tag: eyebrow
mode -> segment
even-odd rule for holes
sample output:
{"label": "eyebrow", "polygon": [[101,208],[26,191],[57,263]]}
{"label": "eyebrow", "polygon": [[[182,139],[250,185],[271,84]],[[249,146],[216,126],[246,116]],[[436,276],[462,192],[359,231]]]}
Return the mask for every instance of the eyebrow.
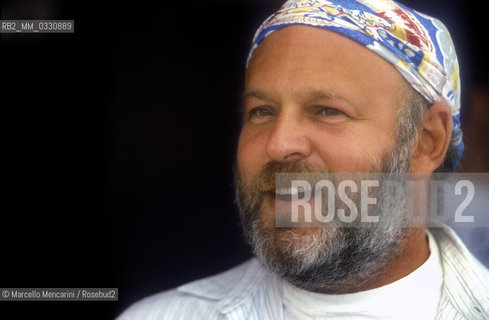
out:
{"label": "eyebrow", "polygon": [[[308,98],[313,101],[315,100],[328,99],[337,99],[344,100],[349,103],[348,99],[338,95],[336,93],[320,90],[311,89],[307,94]],[[275,101],[266,95],[263,91],[257,90],[250,90],[252,91],[247,91],[243,93],[241,97],[242,105],[244,105],[245,100],[250,97],[254,97],[262,100]]]}
{"label": "eyebrow", "polygon": [[241,99],[244,102],[247,98],[252,97],[254,97],[263,100],[267,100],[272,101],[265,93],[259,90],[250,90],[252,91],[247,91],[242,94]]}
{"label": "eyebrow", "polygon": [[334,93],[321,90],[312,90],[309,94],[311,100],[330,99],[338,99],[347,100]]}

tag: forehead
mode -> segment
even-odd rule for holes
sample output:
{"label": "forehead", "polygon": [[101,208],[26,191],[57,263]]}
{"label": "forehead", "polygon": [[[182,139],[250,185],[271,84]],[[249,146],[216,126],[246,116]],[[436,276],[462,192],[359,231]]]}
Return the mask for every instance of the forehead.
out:
{"label": "forehead", "polygon": [[301,26],[293,25],[274,32],[267,37],[258,47],[250,60],[246,74],[245,85],[246,90],[264,90],[279,93],[289,94],[317,90],[326,91],[349,99],[359,104],[364,104],[370,102],[380,95],[384,100],[389,98],[398,99],[405,85],[405,81],[394,66],[370,50],[352,40],[334,32],[307,26]]}

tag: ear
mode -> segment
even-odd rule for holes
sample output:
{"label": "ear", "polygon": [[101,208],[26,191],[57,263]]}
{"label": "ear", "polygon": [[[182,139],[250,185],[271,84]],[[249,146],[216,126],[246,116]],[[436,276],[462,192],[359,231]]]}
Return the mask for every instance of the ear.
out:
{"label": "ear", "polygon": [[445,102],[438,102],[430,107],[425,114],[418,129],[418,139],[416,148],[413,156],[411,160],[410,172],[421,172],[430,173],[440,166],[447,152],[451,137],[452,129],[452,116],[450,108]]}

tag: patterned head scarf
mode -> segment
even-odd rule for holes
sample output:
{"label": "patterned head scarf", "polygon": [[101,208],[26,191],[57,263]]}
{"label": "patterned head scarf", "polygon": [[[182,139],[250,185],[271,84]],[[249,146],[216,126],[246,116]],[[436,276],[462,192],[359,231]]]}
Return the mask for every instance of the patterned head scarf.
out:
{"label": "patterned head scarf", "polygon": [[434,18],[415,11],[391,0],[289,0],[275,13],[262,24],[255,34],[248,58],[248,62],[259,44],[270,34],[275,31],[290,25],[306,25],[329,30],[343,35],[363,45],[388,61],[393,64],[411,86],[432,104],[443,101],[451,107],[453,122],[452,142],[455,147],[455,156],[453,168],[458,165],[464,148],[459,116],[460,108],[460,90],[459,67],[455,49],[448,31],[442,22]]}

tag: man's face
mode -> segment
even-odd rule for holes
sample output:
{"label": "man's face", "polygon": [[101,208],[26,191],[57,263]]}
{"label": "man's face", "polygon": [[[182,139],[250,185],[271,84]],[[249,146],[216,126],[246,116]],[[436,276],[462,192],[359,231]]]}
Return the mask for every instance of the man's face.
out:
{"label": "man's face", "polygon": [[261,202],[257,211],[260,232],[267,235],[274,234],[265,241],[272,242],[272,250],[280,251],[281,247],[296,248],[295,252],[305,252],[304,248],[322,251],[327,244],[332,245],[331,239],[339,237],[335,230],[328,232],[320,229],[288,230],[281,231],[275,229],[274,211],[275,199],[274,193],[251,187],[263,169],[272,164],[274,168],[284,168],[305,171],[340,172],[380,172],[385,166],[385,160],[396,145],[397,112],[401,103],[404,81],[398,71],[390,64],[369,50],[351,40],[332,32],[305,26],[292,26],[274,32],[258,47],[250,61],[245,82],[243,127],[240,135],[237,158],[238,172],[238,186],[245,197],[254,198],[250,194],[254,192]]}
{"label": "man's face", "polygon": [[291,26],[273,33],[259,46],[250,62],[246,75],[244,99],[245,115],[238,148],[238,164],[245,184],[269,161],[284,162],[301,159],[316,167],[329,172],[356,172],[371,171],[373,164],[378,165],[385,152],[393,148],[395,142],[396,112],[399,106],[403,80],[400,74],[392,65],[362,46],[336,33],[305,26]]}

